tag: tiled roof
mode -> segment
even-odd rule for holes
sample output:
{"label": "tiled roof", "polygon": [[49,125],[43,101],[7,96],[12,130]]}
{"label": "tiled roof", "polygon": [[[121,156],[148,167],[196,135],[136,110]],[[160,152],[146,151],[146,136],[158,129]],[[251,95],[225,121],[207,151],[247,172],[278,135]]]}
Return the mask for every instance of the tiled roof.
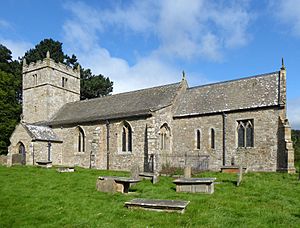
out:
{"label": "tiled roof", "polygon": [[177,83],[156,87],[123,93],[87,100],[69,103],[68,103],[61,108],[51,121],[46,124],[50,125],[69,124],[101,120],[105,120],[137,116],[146,115],[151,115],[151,112],[171,105],[180,87],[181,83]]}
{"label": "tiled roof", "polygon": [[58,137],[53,131],[50,127],[44,126],[40,126],[29,124],[23,124],[23,125],[33,140],[44,141],[48,141],[61,142],[61,141]]}
{"label": "tiled roof", "polygon": [[180,117],[194,115],[215,113],[234,110],[238,110],[278,105],[278,84],[279,72],[272,73],[245,78],[241,78],[241,79],[206,85],[187,89],[181,98],[177,109],[175,113],[174,117]]}

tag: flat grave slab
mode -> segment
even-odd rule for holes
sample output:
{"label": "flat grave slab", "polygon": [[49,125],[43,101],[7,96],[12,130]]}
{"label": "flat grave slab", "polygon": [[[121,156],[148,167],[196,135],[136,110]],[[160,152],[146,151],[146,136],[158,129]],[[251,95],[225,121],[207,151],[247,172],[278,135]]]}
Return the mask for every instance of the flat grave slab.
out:
{"label": "flat grave slab", "polygon": [[214,191],[214,180],[215,182],[216,178],[181,178],[173,181],[176,185],[176,192],[184,192],[197,193],[201,193],[212,194]]}
{"label": "flat grave slab", "polygon": [[57,172],[61,173],[70,172],[75,172],[75,167],[58,167],[57,170]]}
{"label": "flat grave slab", "polygon": [[[238,166],[225,166],[221,167],[221,172],[224,173],[239,173],[239,171],[240,167]],[[241,168],[243,169],[243,173],[246,173],[247,169],[246,167]]]}
{"label": "flat grave slab", "polygon": [[151,210],[163,212],[173,212],[184,213],[185,210],[190,201],[172,200],[149,199],[143,199],[137,198],[125,203],[126,208],[134,209],[138,209]]}
{"label": "flat grave slab", "polygon": [[47,168],[51,168],[52,166],[52,161],[36,161],[38,167]]}
{"label": "flat grave slab", "polygon": [[150,179],[153,184],[156,184],[159,180],[159,175],[154,173],[146,172],[141,172],[140,174],[139,172],[139,177],[143,178],[144,179]]}

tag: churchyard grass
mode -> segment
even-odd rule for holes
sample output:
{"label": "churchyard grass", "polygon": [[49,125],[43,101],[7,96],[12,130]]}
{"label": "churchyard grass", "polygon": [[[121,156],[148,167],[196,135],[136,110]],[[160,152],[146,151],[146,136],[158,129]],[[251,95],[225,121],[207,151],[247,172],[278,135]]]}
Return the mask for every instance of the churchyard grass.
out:
{"label": "churchyard grass", "polygon": [[[95,185],[97,177],[101,175],[130,176],[127,172],[100,171],[77,168],[75,173],[59,173],[54,169],[45,169],[41,168],[16,166],[8,168],[0,165],[0,227],[300,227],[300,183],[297,175],[291,175],[284,173],[248,173],[243,176],[243,180],[240,186],[236,187],[237,175],[220,173],[208,172],[198,174],[199,177],[217,177],[218,184],[215,185],[215,193],[211,195],[183,193],[176,193],[172,177],[160,177],[160,182],[153,186],[149,180],[145,180],[131,187],[131,194],[110,194],[96,191]],[[165,199],[186,200],[191,201],[184,214],[158,212],[139,210],[130,210],[124,207],[124,203],[134,198]]]}

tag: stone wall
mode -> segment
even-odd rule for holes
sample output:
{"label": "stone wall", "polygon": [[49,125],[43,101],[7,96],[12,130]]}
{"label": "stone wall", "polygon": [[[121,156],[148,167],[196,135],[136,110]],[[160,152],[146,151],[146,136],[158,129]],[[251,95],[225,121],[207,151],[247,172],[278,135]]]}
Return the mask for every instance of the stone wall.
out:
{"label": "stone wall", "polygon": [[[248,167],[249,170],[262,171],[277,171],[277,157],[280,152],[278,149],[278,120],[280,111],[277,108],[271,109],[266,109],[231,113],[227,113],[225,118],[226,124],[225,161],[225,165],[229,165],[233,162],[237,165],[241,164]],[[209,169],[218,171],[223,164],[223,118],[222,114],[215,114],[215,115],[187,118],[175,119],[174,124],[176,131],[174,134],[174,146],[173,151],[175,155],[185,154],[190,155],[194,155],[196,154],[209,156]],[[238,148],[237,143],[237,120],[246,120],[248,119],[253,119],[254,125],[254,147]],[[196,149],[196,130],[199,129],[201,133],[201,141],[200,150]],[[211,138],[210,137],[211,128],[215,128],[215,149],[212,149],[210,145]],[[183,162],[173,160],[171,164],[183,166]]]}
{"label": "stone wall", "polygon": [[5,155],[0,155],[0,165],[7,165],[7,156]]}
{"label": "stone wall", "polygon": [[[132,165],[138,165],[141,170],[146,170],[148,165],[149,160],[152,154],[156,154],[156,157],[161,154],[159,142],[159,132],[160,128],[163,124],[167,123],[171,130],[171,139],[173,133],[171,107],[167,107],[157,112],[151,117],[130,118],[126,119],[109,121],[109,126],[106,121],[101,121],[83,124],[79,126],[57,126],[52,129],[63,142],[61,148],[61,163],[65,165],[76,165],[88,168],[107,169],[107,165],[110,169],[117,170],[130,170]],[[132,151],[122,151],[122,142],[121,138],[122,134],[122,127],[125,122],[131,126],[132,132]],[[79,127],[83,130],[85,137],[85,152],[78,152],[78,127]],[[168,150],[163,152],[168,154],[172,153],[172,139],[170,142]],[[107,149],[107,130],[109,127],[109,155]],[[160,167],[155,167],[156,169],[160,169]],[[53,153],[60,153],[56,151]]]}
{"label": "stone wall", "polygon": [[8,148],[8,154],[7,163],[9,166],[12,165],[12,154],[18,154],[19,152],[20,143],[24,143],[23,144],[25,148],[26,156],[26,164],[33,164],[32,155],[30,152],[31,150],[30,146],[31,144],[31,138],[28,134],[28,133],[22,125],[23,124],[18,124],[15,129],[10,138],[10,145]]}
{"label": "stone wall", "polygon": [[[32,123],[42,121],[47,121],[65,104],[70,102],[79,101],[80,97],[80,76],[79,71],[74,70],[62,64],[57,64],[50,58],[23,66],[23,120],[28,123]],[[63,87],[62,85],[62,78],[66,79]]]}

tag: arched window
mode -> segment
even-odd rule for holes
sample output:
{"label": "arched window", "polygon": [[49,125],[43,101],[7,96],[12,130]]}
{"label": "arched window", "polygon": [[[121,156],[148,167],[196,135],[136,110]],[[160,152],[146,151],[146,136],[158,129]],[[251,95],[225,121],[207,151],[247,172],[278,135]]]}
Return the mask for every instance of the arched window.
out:
{"label": "arched window", "polygon": [[254,145],[254,141],[253,139],[254,137],[253,138],[254,134],[253,136],[254,131],[253,124],[250,120],[247,122],[246,129],[246,147],[253,147]]}
{"label": "arched window", "polygon": [[211,148],[214,149],[215,149],[215,131],[212,127],[211,132]]}
{"label": "arched window", "polygon": [[245,127],[242,121],[240,121],[238,125],[238,147],[245,147]]}
{"label": "arched window", "polygon": [[237,130],[238,134],[238,147],[253,147],[254,145],[254,131],[253,120],[242,120],[238,121],[238,126]]}
{"label": "arched window", "polygon": [[200,149],[200,147],[201,133],[199,129],[196,131],[196,149]]}
{"label": "arched window", "polygon": [[125,152],[127,151],[130,152],[132,151],[132,129],[130,125],[126,122],[124,122],[122,129],[121,135],[122,135],[121,141],[122,147],[122,151]]}
{"label": "arched window", "polygon": [[78,152],[85,152],[85,137],[83,129],[80,127],[78,127]]}
{"label": "arched window", "polygon": [[170,129],[167,124],[163,124],[160,129],[159,136],[160,134],[160,149],[163,150],[168,150],[170,145]]}

